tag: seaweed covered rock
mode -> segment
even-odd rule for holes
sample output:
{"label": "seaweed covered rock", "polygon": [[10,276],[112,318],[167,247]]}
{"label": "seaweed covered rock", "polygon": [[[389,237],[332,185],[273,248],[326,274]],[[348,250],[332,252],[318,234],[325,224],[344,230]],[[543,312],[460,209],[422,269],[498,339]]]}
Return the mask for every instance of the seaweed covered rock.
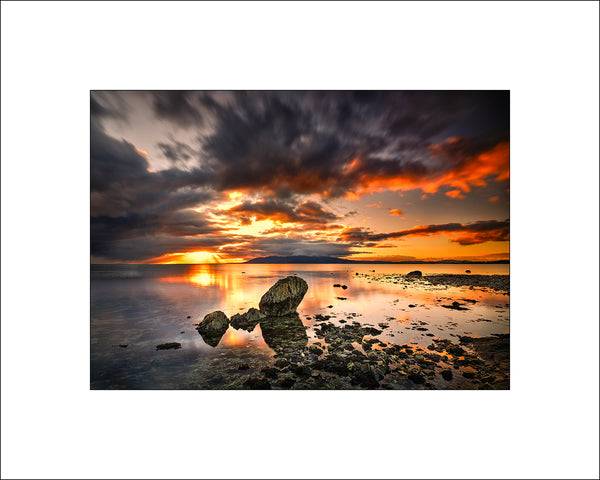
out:
{"label": "seaweed covered rock", "polygon": [[295,276],[291,276],[278,280],[262,297],[259,304],[260,312],[267,316],[283,316],[294,313],[302,300],[308,289],[308,284],[302,278]]}
{"label": "seaweed covered rock", "polygon": [[196,328],[205,342],[209,345],[214,347],[217,346],[221,338],[228,328],[229,324],[229,318],[221,311],[215,311],[206,315],[200,324]]}
{"label": "seaweed covered rock", "polygon": [[261,319],[265,317],[260,311],[254,308],[250,308],[246,313],[242,314],[236,314],[231,317],[230,323],[233,328],[238,329],[242,329],[250,332],[254,329]]}

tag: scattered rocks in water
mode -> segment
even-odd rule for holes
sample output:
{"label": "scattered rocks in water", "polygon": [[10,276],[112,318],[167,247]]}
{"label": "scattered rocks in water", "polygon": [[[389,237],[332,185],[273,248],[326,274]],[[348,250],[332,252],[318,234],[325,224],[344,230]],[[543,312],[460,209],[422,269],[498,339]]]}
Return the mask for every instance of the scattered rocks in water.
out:
{"label": "scattered rocks in water", "polygon": [[454,301],[451,305],[440,305],[445,308],[450,309],[461,311],[469,310],[469,308],[464,307],[458,302]]}
{"label": "scattered rocks in water", "polygon": [[454,274],[436,274],[434,275],[428,275],[423,278],[433,285],[464,286],[468,286],[470,290],[475,289],[472,287],[487,288],[502,292],[508,295],[510,290],[510,275],[504,275]]}
{"label": "scattered rocks in water", "polygon": [[285,278],[278,280],[262,297],[259,303],[259,308],[260,312],[268,316],[282,316],[296,312],[298,306],[304,297],[308,289],[308,285],[305,280],[297,276],[289,276]]}
{"label": "scattered rocks in water", "polygon": [[182,344],[177,342],[171,342],[162,344],[156,346],[156,350],[181,349],[182,345]]}
{"label": "scattered rocks in water", "polygon": [[229,320],[225,314],[221,311],[215,311],[206,315],[200,324],[196,328],[196,329],[202,337],[205,343],[213,347],[217,346],[220,340],[228,328],[229,324]]}
{"label": "scattered rocks in water", "polygon": [[476,304],[477,302],[477,300],[464,298],[459,299],[464,302],[473,303],[471,304]]}
{"label": "scattered rocks in water", "polygon": [[407,273],[405,277],[408,279],[421,279],[423,276],[421,271],[415,270],[417,271],[412,271],[408,273]]}
{"label": "scattered rocks in water", "polygon": [[241,329],[245,330],[249,332],[253,331],[256,326],[262,318],[265,318],[265,315],[255,308],[250,308],[246,313],[242,314],[236,314],[231,317],[230,323],[233,328],[237,329]]}
{"label": "scattered rocks in water", "polygon": [[383,329],[389,328],[389,324],[385,323],[378,323],[378,326]]}

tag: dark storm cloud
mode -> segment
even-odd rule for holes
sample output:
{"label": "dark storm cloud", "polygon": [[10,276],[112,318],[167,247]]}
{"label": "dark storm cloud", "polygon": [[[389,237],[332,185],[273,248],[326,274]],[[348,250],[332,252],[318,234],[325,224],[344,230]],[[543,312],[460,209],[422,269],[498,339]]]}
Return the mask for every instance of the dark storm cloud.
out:
{"label": "dark storm cloud", "polygon": [[376,242],[384,240],[395,239],[410,236],[425,236],[441,234],[452,235],[450,241],[462,245],[469,245],[493,241],[509,241],[510,226],[508,220],[502,221],[488,220],[465,224],[455,223],[451,223],[435,225],[419,226],[413,228],[395,232],[385,233],[373,233],[367,230],[360,228],[350,228],[341,233],[340,239],[344,241],[349,241],[363,244],[365,242]]}
{"label": "dark storm cloud", "polygon": [[312,201],[308,201],[298,204],[290,200],[284,200],[272,199],[259,202],[245,202],[229,209],[228,211],[234,219],[238,219],[243,224],[247,224],[251,223],[251,218],[258,220],[270,219],[274,221],[291,223],[314,224],[325,224],[340,218],[334,213],[323,208],[319,203]]}
{"label": "dark storm cloud", "polygon": [[[486,120],[480,114],[478,126],[469,124],[470,116],[481,109],[480,103],[483,93],[449,92],[237,92],[231,102],[213,105],[209,114],[214,125],[213,133],[202,137],[205,155],[216,164],[215,180],[217,187],[222,190],[265,188],[276,195],[290,191],[301,193],[324,193],[328,196],[339,196],[379,178],[384,179],[404,176],[413,183],[440,175],[452,169],[454,164],[436,156],[430,147],[441,140],[435,136],[445,133],[467,137],[476,129],[485,131],[468,150],[469,140],[463,140],[465,154],[474,155],[506,138],[507,124],[505,129],[485,128]],[[353,158],[359,158],[360,162],[351,167]]]}
{"label": "dark storm cloud", "polygon": [[203,124],[203,118],[200,112],[201,105],[199,101],[199,92],[175,91],[159,91],[152,93],[153,100],[152,105],[155,112],[158,117],[172,122],[182,127],[199,126]]}
{"label": "dark storm cloud", "polygon": [[[109,260],[141,261],[170,252],[217,246],[219,226],[193,209],[227,198],[227,193],[236,190],[264,197],[264,202],[246,202],[228,211],[229,218],[250,224],[252,218],[297,223],[299,232],[317,226],[326,231],[342,218],[314,200],[303,201],[303,194],[319,194],[324,198],[364,194],[381,187],[404,190],[418,188],[432,194],[443,185],[459,189],[457,196],[492,179],[499,181],[508,179],[508,92],[201,92],[167,91],[130,93],[135,105],[147,101],[157,118],[176,127],[186,128],[187,139],[157,137],[157,146],[170,163],[170,168],[153,172],[145,154],[129,141],[109,135],[102,124],[135,121],[126,101],[128,92],[92,92],[90,103],[91,119],[91,180],[92,254]],[[376,234],[357,229],[344,232],[346,242],[332,245],[322,241],[286,237],[279,239],[254,238],[245,251],[260,254],[315,254],[345,256],[356,244],[373,244],[385,238],[400,238],[409,234],[373,239]],[[428,232],[452,235],[451,240],[466,245],[509,236],[499,229],[454,228],[447,224],[447,229]],[[191,132],[196,137],[193,145],[188,142]]]}
{"label": "dark storm cloud", "polygon": [[160,149],[165,157],[173,164],[184,164],[198,155],[198,152],[185,143],[174,140],[170,143],[160,142],[157,145]]}
{"label": "dark storm cloud", "polygon": [[[168,253],[168,248],[178,245],[177,237],[219,232],[219,228],[209,222],[204,216],[191,209],[219,197],[217,192],[196,185],[205,183],[206,173],[199,170],[187,173],[177,169],[164,170],[156,173],[150,172],[147,160],[131,143],[109,136],[104,130],[99,119],[107,115],[104,110],[93,107],[90,144],[91,192],[91,254],[96,257],[102,257],[110,261],[128,261],[152,258],[157,251],[161,254]],[[188,240],[182,240],[186,246]]]}
{"label": "dark storm cloud", "polygon": [[247,237],[245,245],[235,245],[223,247],[220,252],[225,253],[234,257],[238,256],[246,258],[252,258],[260,256],[276,255],[283,256],[300,255],[344,257],[356,252],[350,251],[354,245],[351,243],[334,243],[323,240],[314,240],[297,237]]}

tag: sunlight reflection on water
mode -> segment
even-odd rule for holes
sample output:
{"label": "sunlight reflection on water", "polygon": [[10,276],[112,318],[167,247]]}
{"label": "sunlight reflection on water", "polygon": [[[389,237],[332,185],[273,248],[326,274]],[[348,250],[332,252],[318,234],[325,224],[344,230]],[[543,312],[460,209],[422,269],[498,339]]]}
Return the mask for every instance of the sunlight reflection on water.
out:
{"label": "sunlight reflection on water", "polygon": [[[205,375],[211,361],[249,362],[256,358],[271,358],[274,353],[263,337],[260,324],[252,331],[236,330],[230,326],[214,348],[205,343],[194,327],[209,312],[220,309],[229,317],[253,307],[257,308],[261,296],[280,278],[296,274],[307,280],[310,288],[297,310],[310,342],[314,341],[315,314],[332,315],[330,321],[336,324],[355,321],[385,329],[379,338],[400,344],[413,342],[426,346],[434,338],[457,339],[459,335],[483,336],[509,332],[509,296],[465,287],[430,286],[419,283],[408,285],[379,282],[358,274],[378,274],[405,273],[419,269],[424,275],[438,273],[463,273],[467,268],[474,274],[509,274],[509,265],[296,265],[224,264],[218,265],[92,265],[91,300],[91,355],[93,388],[187,388],[196,375]],[[167,342],[180,342],[182,350],[156,353],[155,346]],[[442,307],[458,299],[464,302],[469,310],[457,311]],[[347,289],[332,286],[335,284],[347,285]]]}

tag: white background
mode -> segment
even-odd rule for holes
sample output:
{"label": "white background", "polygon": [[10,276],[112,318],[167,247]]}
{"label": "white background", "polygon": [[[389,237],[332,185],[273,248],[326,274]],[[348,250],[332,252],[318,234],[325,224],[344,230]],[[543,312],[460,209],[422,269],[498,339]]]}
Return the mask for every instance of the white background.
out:
{"label": "white background", "polygon": [[[2,3],[2,478],[267,478],[271,477],[422,478],[598,478],[598,3],[520,2],[480,3],[174,3]],[[363,392],[89,391],[89,89],[206,89],[511,89],[511,114],[511,391],[498,392]]]}

